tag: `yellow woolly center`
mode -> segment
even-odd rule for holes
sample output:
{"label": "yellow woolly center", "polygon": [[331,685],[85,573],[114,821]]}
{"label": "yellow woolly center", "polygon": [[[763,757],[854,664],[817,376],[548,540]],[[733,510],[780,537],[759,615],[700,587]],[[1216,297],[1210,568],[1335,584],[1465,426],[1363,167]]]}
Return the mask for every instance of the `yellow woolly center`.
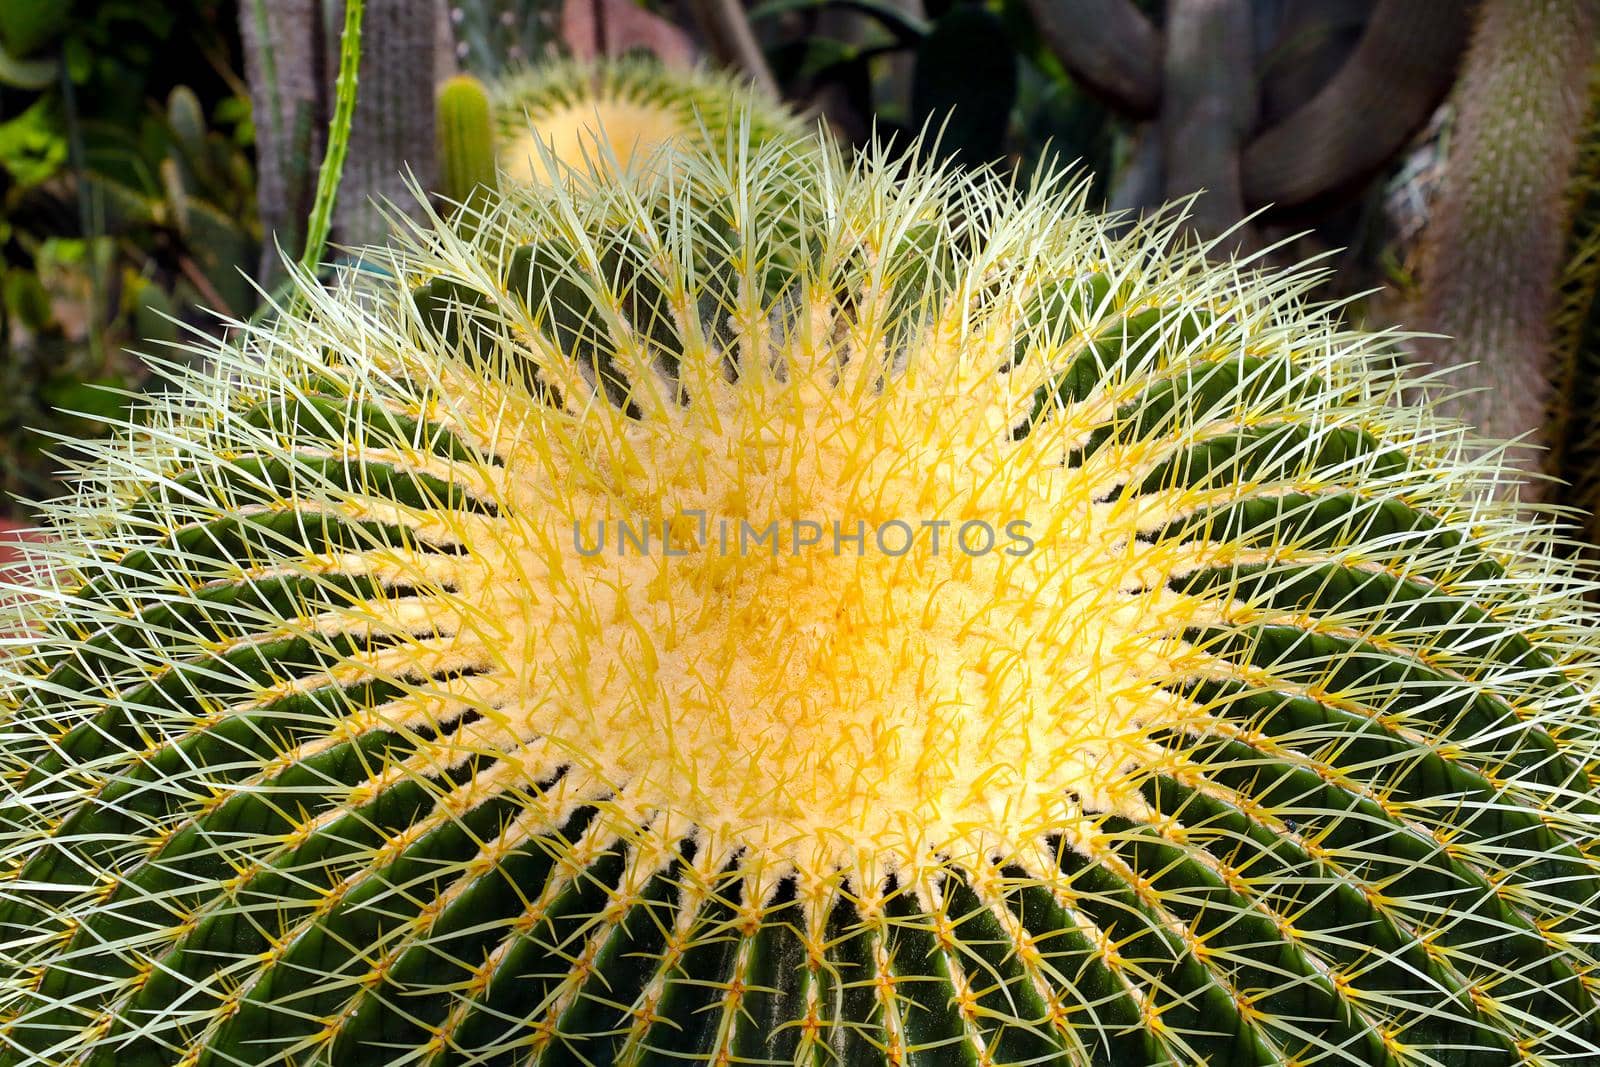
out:
{"label": "yellow woolly center", "polygon": [[609,167],[611,154],[620,168],[627,171],[634,157],[646,158],[669,141],[688,132],[681,117],[670,109],[634,101],[602,98],[583,100],[531,118],[528,131],[502,152],[502,165],[510,180],[525,184],[545,184],[554,179],[546,166],[546,151],[561,165],[585,172],[591,167]]}
{"label": "yellow woolly center", "polygon": [[1105,470],[1062,464],[1073,421],[1016,442],[1010,432],[1032,391],[993,371],[1005,346],[967,341],[923,353],[908,369],[887,371],[882,356],[835,362],[836,351],[791,351],[783,375],[753,369],[729,384],[706,352],[682,358],[688,406],[635,385],[638,419],[600,402],[571,414],[536,405],[499,423],[501,516],[459,536],[473,553],[449,573],[462,614],[450,656],[491,666],[475,692],[494,711],[464,733],[519,755],[518,779],[539,780],[565,766],[568,786],[641,813],[664,813],[783,862],[836,867],[870,855],[895,863],[975,852],[1073,830],[1084,811],[1141,815],[1140,774],[1164,757],[1152,731],[1180,726],[1199,711],[1159,686],[1197,656],[1177,635],[1205,611],[1163,586],[1184,548],[1135,539],[1150,517],[1144,497],[1103,503]]}

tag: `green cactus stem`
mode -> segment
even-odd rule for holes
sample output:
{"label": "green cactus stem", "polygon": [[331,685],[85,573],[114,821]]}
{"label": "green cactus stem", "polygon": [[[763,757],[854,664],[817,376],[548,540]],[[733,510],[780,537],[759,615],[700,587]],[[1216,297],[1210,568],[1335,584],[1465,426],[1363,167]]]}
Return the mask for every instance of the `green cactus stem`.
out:
{"label": "green cactus stem", "polygon": [[437,96],[437,120],[440,173],[439,190],[446,198],[459,204],[468,204],[481,189],[482,195],[492,193],[497,187],[495,164],[495,139],[488,93],[482,82],[468,74],[449,79],[440,89]]}

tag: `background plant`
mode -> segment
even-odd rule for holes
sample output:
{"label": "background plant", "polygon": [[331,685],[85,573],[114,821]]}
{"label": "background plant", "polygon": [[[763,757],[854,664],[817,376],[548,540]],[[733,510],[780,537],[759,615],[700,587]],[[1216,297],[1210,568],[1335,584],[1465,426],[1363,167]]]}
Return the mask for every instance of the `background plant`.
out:
{"label": "background plant", "polygon": [[[1234,234],[1228,249],[1289,259],[1328,254],[1327,293],[1349,297],[1382,285],[1387,291],[1351,305],[1351,315],[1462,334],[1461,343],[1409,355],[1483,366],[1462,385],[1529,375],[1528,405],[1462,409],[1494,437],[1522,434],[1552,450],[1521,465],[1589,485],[1584,407],[1587,370],[1558,322],[1555,292],[1575,194],[1567,192],[1594,35],[1582,0],[1542,0],[1524,13],[1510,0],[773,0],[746,4],[709,0],[382,0],[372,7],[345,170],[331,223],[332,253],[384,234],[376,197],[410,211],[402,167],[428,188],[437,185],[432,89],[460,69],[489,81],[563,51],[584,55],[646,49],[680,63],[696,49],[822,116],[845,142],[908,136],[930,121],[943,126],[938,152],[956,163],[1032,171],[1048,156],[1083,161],[1097,203],[1141,213],[1202,190],[1190,217],[1195,235]],[[11,281],[13,334],[34,336],[25,307],[39,308],[30,248],[53,235],[77,241],[115,233],[134,271],[89,273],[102,306],[51,356],[17,342],[10,373],[31,401],[10,423],[49,421],[40,375],[66,383],[139,377],[116,352],[160,319],[130,325],[139,307],[169,306],[180,318],[197,319],[200,303],[248,315],[256,298],[236,268],[241,261],[269,291],[281,279],[279,250],[301,257],[331,117],[343,6],[335,0],[249,0],[171,8],[123,1],[68,20],[58,5],[19,0],[4,15],[6,111],[1,142],[13,229],[31,238],[6,244],[8,263],[34,279]],[[96,144],[95,113],[194,114],[170,94],[187,82],[212,134],[240,147],[234,158],[162,178],[163,136],[142,132],[119,148]],[[1533,139],[1511,158],[1545,160],[1532,215],[1514,208],[1523,177],[1494,171],[1498,121]],[[81,172],[113,187],[98,214],[63,192]],[[81,160],[70,152],[68,105],[57,70],[70,72],[85,142]],[[169,51],[183,61],[156,65],[149,43],[174,27],[198,44]],[[1470,315],[1495,305],[1495,294],[1514,294],[1531,311]],[[1486,88],[1495,71],[1526,79],[1509,95]],[[1523,493],[1587,507],[1587,495],[1523,489]],[[106,260],[68,244],[48,262]],[[33,446],[26,483],[48,484]],[[129,287],[149,289],[150,299],[106,300]],[[1476,24],[1480,62],[1462,66]],[[248,202],[251,188],[268,237],[262,242]],[[1538,121],[1494,112],[1501,98]],[[1520,221],[1479,231],[1472,219]],[[1527,62],[1494,68],[1494,52]],[[1561,48],[1526,47],[1517,41],[1561,41]]]}
{"label": "background plant", "polygon": [[[1348,295],[1382,282],[1391,292],[1351,311],[1450,336],[1402,347],[1420,371],[1449,366],[1461,395],[1445,404],[1491,440],[1522,439],[1516,466],[1530,476],[1501,490],[1591,510],[1595,506],[1591,406],[1593,343],[1577,327],[1593,298],[1592,222],[1580,213],[1593,191],[1593,155],[1575,170],[1595,63],[1595,12],[1582,0],[1458,2],[1454,0],[1169,0],[1013,0],[988,4],[775,0],[753,9],[751,19],[768,30],[776,70],[813,96],[847,136],[860,140],[870,122],[904,131],[956,104],[943,149],[952,158],[1029,166],[1049,142],[1092,167],[1107,205],[1139,212],[1194,193],[1190,225],[1202,237],[1229,232],[1231,251],[1275,248],[1277,260],[1337,251],[1328,291]],[[1563,490],[1548,475],[1580,488]]]}
{"label": "background plant", "polygon": [[9,507],[14,495],[37,496],[52,491],[52,437],[80,438],[97,432],[94,418],[123,410],[126,398],[113,391],[142,387],[149,370],[125,350],[132,345],[148,349],[177,335],[168,315],[205,330],[216,325],[204,307],[226,314],[248,313],[256,297],[237,270],[256,256],[254,179],[248,152],[254,138],[243,84],[233,71],[238,51],[231,4],[205,1],[166,5],[123,2],[74,4],[19,0],[0,9],[0,273],[4,299],[0,303],[0,481]]}

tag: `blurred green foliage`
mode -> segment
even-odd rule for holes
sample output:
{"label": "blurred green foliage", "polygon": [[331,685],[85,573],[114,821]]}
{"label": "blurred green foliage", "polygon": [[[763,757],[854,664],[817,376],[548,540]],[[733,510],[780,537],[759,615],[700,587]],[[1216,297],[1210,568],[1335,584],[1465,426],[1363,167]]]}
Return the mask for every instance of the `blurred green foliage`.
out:
{"label": "blurred green foliage", "polygon": [[482,78],[491,79],[538,61],[553,50],[557,32],[560,0],[449,0],[448,10],[457,59],[462,68]]}
{"label": "blurred green foliage", "polygon": [[148,385],[149,371],[129,350],[157,353],[181,336],[179,323],[214,330],[219,324],[200,307],[244,316],[256,301],[244,272],[253,265],[259,240],[250,152],[254,137],[246,88],[237,73],[239,52],[232,3],[225,0],[187,0],[158,4],[135,0],[5,0],[0,3],[0,487],[2,512],[15,494],[30,499],[53,492],[54,451],[70,461],[71,443],[100,432],[103,420],[122,417],[133,394]]}

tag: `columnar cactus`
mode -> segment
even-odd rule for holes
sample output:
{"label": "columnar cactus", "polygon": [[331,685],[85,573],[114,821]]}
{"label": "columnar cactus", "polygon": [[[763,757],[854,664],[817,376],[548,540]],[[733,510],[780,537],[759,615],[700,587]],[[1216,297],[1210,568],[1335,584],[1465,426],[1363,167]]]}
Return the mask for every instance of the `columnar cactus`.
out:
{"label": "columnar cactus", "polygon": [[1459,434],[1423,408],[1402,408],[1381,338],[1348,332],[1302,297],[1311,277],[1209,265],[1156,222],[1118,238],[1058,181],[1022,192],[990,178],[774,144],[733,154],[684,150],[670,168],[504,193],[469,232],[422,228],[361,291],[305,290],[303,310],[256,328],[104,451],[84,490],[55,507],[56,536],[13,609],[4,681],[0,994],[6,1064],[244,1064],[1580,1064],[1596,1058],[1595,631],[1582,591],[1538,532],[1484,492],[1501,471],[1458,456]]}
{"label": "columnar cactus", "polygon": [[439,191],[450,201],[466,204],[480,188],[487,194],[497,187],[495,136],[488,93],[482,82],[469,75],[457,75],[440,87],[436,98],[440,172]]}
{"label": "columnar cactus", "polygon": [[513,182],[537,184],[553,180],[552,169],[581,171],[612,166],[627,168],[637,156],[641,165],[664,145],[689,139],[723,150],[729,143],[758,144],[775,139],[798,140],[808,135],[804,124],[774,100],[727,74],[706,69],[688,71],[668,69],[647,56],[593,62],[570,60],[542,64],[493,85],[500,165]]}

